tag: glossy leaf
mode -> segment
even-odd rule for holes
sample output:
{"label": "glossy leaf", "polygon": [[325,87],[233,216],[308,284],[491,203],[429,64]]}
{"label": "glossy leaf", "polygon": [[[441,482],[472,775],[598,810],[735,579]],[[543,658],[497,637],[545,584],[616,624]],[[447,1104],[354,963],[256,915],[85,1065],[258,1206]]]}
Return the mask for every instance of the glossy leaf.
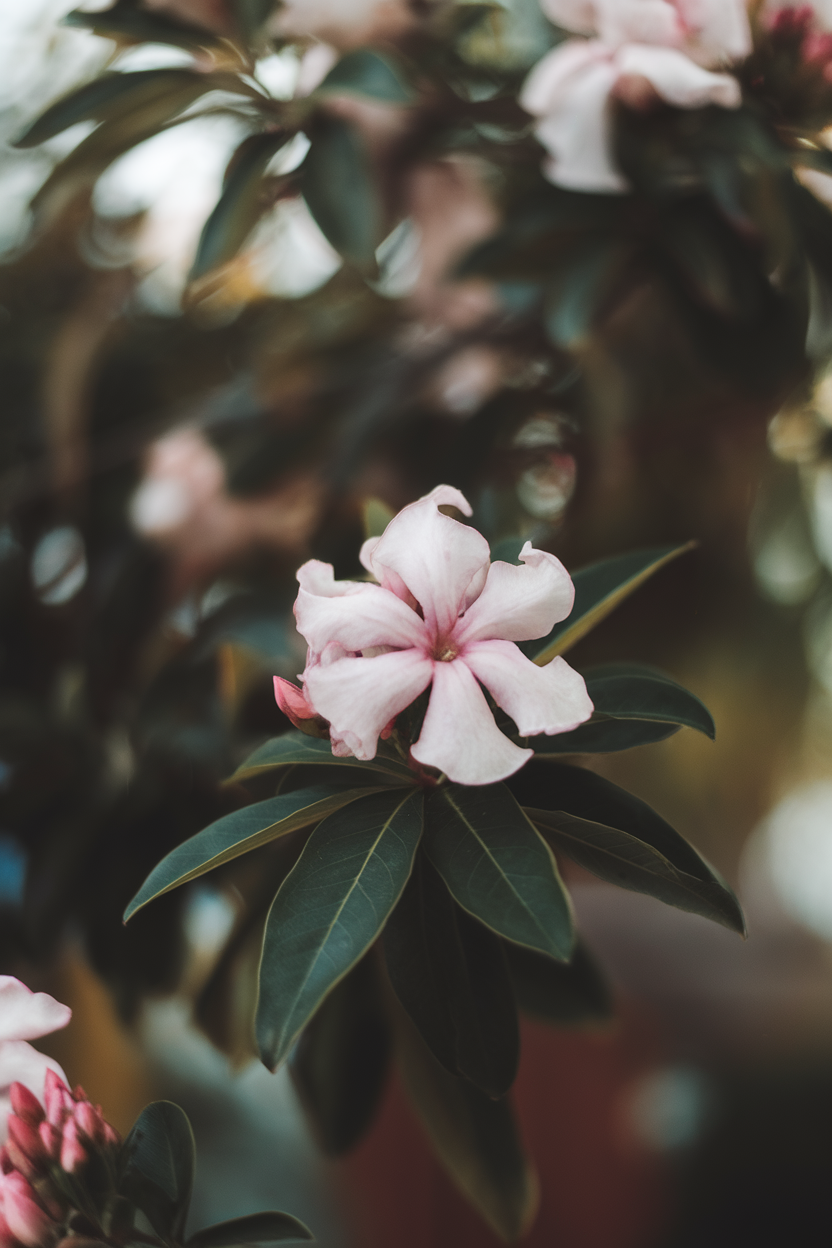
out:
{"label": "glossy leaf", "polygon": [[316,739],[299,732],[291,732],[268,740],[243,762],[231,778],[231,782],[244,781],[267,770],[292,765],[326,765],[336,767],[364,769],[374,784],[382,782],[375,773],[381,773],[400,782],[407,780],[413,781],[414,773],[391,752],[387,755],[384,743],[380,743],[380,749],[375,759],[364,762],[353,757],[341,758],[334,756],[329,740]]}
{"label": "glossy leaf", "polygon": [[537,1210],[539,1194],[537,1180],[522,1147],[508,1097],[495,1102],[469,1082],[451,1075],[434,1057],[402,1010],[397,1025],[397,1052],[402,1078],[415,1110],[424,1125],[439,1158],[453,1181],[489,1226],[501,1238],[509,1243],[521,1238],[530,1227]]}
{"label": "glossy leaf", "polygon": [[576,945],[572,960],[565,964],[508,942],[504,945],[518,1006],[523,1012],[537,1019],[557,1026],[590,1024],[604,1022],[612,1017],[613,1007],[610,989],[591,955],[579,939]]}
{"label": "glossy leaf", "polygon": [[439,786],[426,803],[425,851],[459,905],[503,937],[568,961],[575,941],[570,903],[550,851],[505,786],[464,787],[454,784]]}
{"label": "glossy leaf", "polygon": [[263,1211],[213,1225],[194,1234],[186,1241],[186,1248],[233,1248],[237,1245],[258,1244],[292,1241],[308,1241],[314,1239],[312,1233],[301,1221],[286,1213],[274,1211]]}
{"label": "glossy leaf", "polygon": [[423,794],[417,789],[375,792],[323,821],[310,837],[298,861],[278,891],[268,916],[260,972],[260,992],[255,1028],[262,1061],[272,1070],[285,1059],[298,1035],[327,995],[373,943],[400,897],[409,876],[423,827]]}
{"label": "glossy leaf", "polygon": [[390,58],[368,48],[359,48],[342,57],[324,79],[318,89],[318,93],[350,93],[392,104],[407,104],[412,102],[414,96]]}
{"label": "glossy leaf", "polygon": [[219,43],[219,38],[206,30],[174,19],[162,13],[149,11],[139,8],[136,0],[119,0],[107,9],[97,11],[75,10],[62,19],[62,24],[91,31],[101,36],[120,36],[139,41],[167,44],[193,50],[203,47],[212,47]]}
{"label": "glossy leaf", "polygon": [[649,720],[617,719],[594,715],[590,720],[570,732],[550,736],[542,735],[526,739],[528,745],[541,755],[572,755],[616,752],[665,740],[679,731],[678,725]]}
{"label": "glossy leaf", "polygon": [[659,569],[693,548],[693,542],[680,546],[670,546],[631,552],[594,563],[573,573],[572,577],[575,588],[575,599],[572,611],[567,619],[558,623],[546,638],[521,644],[521,649],[539,665],[543,665],[575,644]]}
{"label": "glossy leaf", "polygon": [[321,117],[316,124],[311,146],[303,166],[302,189],[305,200],[317,224],[332,246],[344,257],[362,267],[373,266],[375,262],[375,250],[380,240],[381,210],[371,168],[363,141],[353,127],[337,118]]}
{"label": "glossy leaf", "polygon": [[716,734],[713,718],[705,705],[693,694],[664,673],[647,665],[616,663],[592,668],[584,673],[588,691],[597,712],[620,719],[652,720],[691,727],[712,739]]}
{"label": "glossy leaf", "polygon": [[153,899],[277,837],[310,825],[376,789],[372,788],[340,788],[318,785],[257,802],[224,816],[170,852],[153,870],[125,911],[125,922]]}
{"label": "glossy leaf", "polygon": [[390,981],[399,999],[434,1055],[453,1074],[466,1077],[488,1095],[498,1098],[508,1091],[515,1078],[519,1059],[519,1037],[515,1001],[502,944],[496,935],[471,917],[454,902],[441,878],[424,854],[419,854],[411,877],[399,903],[387,922],[382,941]]}
{"label": "glossy leaf", "polygon": [[675,907],[716,921],[744,935],[745,926],[736,897],[725,884],[713,877],[703,879],[680,870],[654,847],[624,831],[562,812],[542,811],[529,807],[527,813],[555,849],[604,880],[635,892],[644,893]]}
{"label": "glossy leaf", "polygon": [[192,1194],[195,1164],[195,1150],[193,1134],[188,1117],[179,1106],[167,1101],[158,1101],[147,1106],[142,1112],[130,1132],[123,1146],[125,1169],[121,1191],[136,1203],[159,1235],[168,1242],[181,1240]]}
{"label": "glossy leaf", "polygon": [[291,136],[284,130],[249,136],[235,154],[220,199],[208,218],[202,231],[190,277],[193,281],[233,258],[245,242],[266,207],[263,198],[263,177],[270,160]]}
{"label": "glossy leaf", "polygon": [[290,1060],[290,1070],[301,1101],[309,1119],[316,1142],[326,1155],[338,1156],[350,1150],[364,1134],[372,1121],[386,1082],[391,1046],[391,1037],[383,1006],[375,961],[372,953],[362,959],[331,991],[301,1036]]}

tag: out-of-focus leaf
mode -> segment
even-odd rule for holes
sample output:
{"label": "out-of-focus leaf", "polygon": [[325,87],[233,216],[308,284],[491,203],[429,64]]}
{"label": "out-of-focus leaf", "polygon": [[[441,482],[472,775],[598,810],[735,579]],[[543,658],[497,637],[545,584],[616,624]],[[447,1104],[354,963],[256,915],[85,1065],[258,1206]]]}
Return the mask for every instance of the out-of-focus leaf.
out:
{"label": "out-of-focus leaf", "polygon": [[234,9],[241,32],[247,41],[254,41],[277,6],[278,0],[233,0]]}
{"label": "out-of-focus leaf", "polygon": [[542,735],[529,738],[526,743],[539,755],[573,755],[617,752],[663,741],[679,731],[679,725],[647,720],[622,719],[593,716],[593,718],[572,731],[550,736]]}
{"label": "out-of-focus leaf", "polygon": [[271,158],[291,137],[286,131],[274,131],[248,137],[235,154],[220,199],[205,223],[189,278],[195,280],[234,257],[244,243],[259,219],[265,206],[263,199],[263,176]]}
{"label": "out-of-focus leaf", "polygon": [[550,338],[556,345],[565,349],[575,348],[586,340],[616,274],[632,250],[618,241],[603,237],[590,237],[582,242],[564,262],[548,285],[545,312],[545,325]]}
{"label": "out-of-focus leaf", "polygon": [[691,727],[714,740],[716,730],[712,716],[700,699],[664,673],[647,665],[630,663],[614,663],[593,668],[584,673],[588,691],[597,712],[619,719],[653,720]]}
{"label": "out-of-focus leaf", "polygon": [[311,1232],[301,1221],[286,1213],[274,1211],[263,1211],[213,1225],[194,1234],[186,1241],[186,1248],[233,1248],[240,1245],[295,1241],[308,1241],[314,1238]]}
{"label": "out-of-focus leaf", "polygon": [[470,1083],[451,1074],[436,1060],[402,1009],[398,1012],[397,1052],[402,1078],[415,1110],[432,1141],[435,1150],[450,1177],[490,1227],[502,1239],[511,1243],[521,1238],[529,1228],[537,1210],[539,1195],[537,1180],[522,1147],[508,1097],[495,1102]]}
{"label": "out-of-focus leaf", "polygon": [[365,499],[362,510],[365,538],[380,536],[393,518],[395,513],[382,500],[374,498]]}
{"label": "out-of-focus leaf", "polygon": [[519,1009],[542,1021],[556,1025],[583,1025],[607,1021],[613,1014],[613,1005],[610,990],[594,960],[579,939],[571,961],[565,964],[508,942],[504,945]]}
{"label": "out-of-focus leaf", "polygon": [[365,770],[374,783],[382,783],[377,777],[380,772],[400,783],[406,780],[413,782],[413,772],[397,758],[383,752],[384,743],[380,743],[381,748],[373,760],[365,762],[352,757],[344,758],[334,756],[329,740],[311,738],[299,732],[289,732],[279,737],[268,740],[243,762],[231,778],[231,782],[244,781],[267,770],[292,765],[329,765],[334,767],[359,768]]}
{"label": "out-of-focus leaf", "polygon": [[168,68],[139,71],[129,73],[111,72],[105,73],[59,100],[45,111],[13,145],[19,148],[33,147],[57,135],[75,124],[85,121],[113,121],[134,111],[179,94],[184,89],[189,102],[206,90],[205,77],[187,69]]}
{"label": "out-of-focus leaf", "polygon": [[389,918],[382,940],[389,977],[397,996],[436,1058],[453,1074],[466,1077],[490,1097],[498,1098],[506,1093],[515,1079],[519,1057],[519,1036],[514,998],[503,948],[499,938],[455,904],[441,878],[424,855],[420,854],[400,902]]}
{"label": "out-of-focus leaf", "polygon": [[174,849],[153,870],[125,911],[125,921],[155,898],[277,837],[313,824],[342,807],[378,790],[374,788],[339,788],[321,785],[295,791],[252,804],[223,817]]}
{"label": "out-of-focus leaf", "polygon": [[181,1107],[167,1101],[159,1101],[147,1106],[136,1121],[123,1146],[124,1176],[121,1186],[122,1193],[135,1202],[148,1219],[156,1232],[167,1242],[181,1241],[192,1193],[195,1164],[195,1150],[193,1134],[189,1120]]}
{"label": "out-of-focus leaf", "polygon": [[303,166],[302,191],[312,215],[328,241],[345,258],[364,268],[375,264],[375,250],[380,240],[381,210],[373,174],[362,139],[353,127],[337,118],[321,117],[317,121],[312,138],[312,143]]}
{"label": "out-of-focus leaf", "polygon": [[398,68],[389,57],[367,48],[359,48],[342,57],[324,79],[318,89],[318,93],[348,93],[395,104],[407,104],[413,102],[414,96]]}
{"label": "out-of-focus leaf", "polygon": [[697,203],[683,204],[665,216],[657,244],[680,275],[690,294],[707,309],[731,320],[752,320],[760,311],[764,276],[760,270],[759,256],[756,251],[752,254],[733,229],[710,208]]}
{"label": "out-of-focus leaf", "polygon": [[[543,759],[528,766],[510,780],[512,791],[523,806],[536,810],[532,818],[538,819],[537,811],[546,811],[548,820],[564,818],[557,826],[568,827],[569,816],[599,826],[599,844],[610,829],[625,833],[637,843],[629,848],[635,856],[633,870],[637,862],[637,846],[640,842],[666,860],[675,871],[706,887],[701,890],[701,897],[713,899],[712,903],[721,916],[718,920],[738,931],[744,932],[744,920],[738,902],[724,880],[679,833],[646,803],[594,773],[582,768]],[[582,834],[580,826],[576,824],[571,827],[576,841]],[[684,878],[680,883],[680,891],[690,886]]]}
{"label": "out-of-focus leaf", "polygon": [[563,960],[569,960],[575,939],[570,904],[553,856],[504,784],[471,788],[452,784],[439,787],[429,798],[426,807],[425,851],[459,905],[500,935]]}
{"label": "out-of-focus leaf", "polygon": [[371,954],[364,958],[332,990],[302,1034],[290,1061],[291,1073],[317,1142],[326,1155],[338,1156],[352,1149],[370,1125],[385,1085],[391,1046],[391,1038],[381,999],[374,960]]}
{"label": "out-of-focus leaf", "polygon": [[423,793],[412,789],[370,794],[346,809],[324,820],[311,835],[297,863],[278,891],[267,920],[260,974],[260,992],[256,1022],[257,1039],[263,1063],[274,1070],[287,1056],[295,1040],[326,996],[361,957],[377,937],[407,882],[423,827]]}
{"label": "out-of-focus leaf", "polygon": [[521,649],[540,666],[545,664],[574,645],[651,576],[668,563],[693,548],[694,542],[679,546],[669,546],[636,551],[602,560],[579,570],[572,574],[575,591],[574,605],[570,615],[555,626],[546,638],[521,644]]}
{"label": "out-of-focus leaf", "polygon": [[95,11],[75,10],[62,19],[62,24],[92,31],[97,35],[121,37],[142,42],[167,44],[191,50],[218,45],[220,41],[216,35],[201,28],[174,19],[164,14],[139,8],[136,0],[118,0],[111,8]]}
{"label": "out-of-focus leaf", "polygon": [[679,870],[658,850],[626,832],[559,811],[542,811],[527,806],[527,813],[554,848],[597,876],[620,887],[649,895],[677,908],[714,920],[744,935],[745,925],[736,897],[728,887],[712,875],[704,879]]}

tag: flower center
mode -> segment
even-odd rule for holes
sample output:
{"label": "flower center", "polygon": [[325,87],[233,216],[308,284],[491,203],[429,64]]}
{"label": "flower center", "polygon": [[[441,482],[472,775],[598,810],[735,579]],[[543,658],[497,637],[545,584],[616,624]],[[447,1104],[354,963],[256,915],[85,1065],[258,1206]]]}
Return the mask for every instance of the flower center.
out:
{"label": "flower center", "polygon": [[434,659],[441,662],[449,662],[454,660],[459,654],[459,649],[451,642],[446,640],[439,643],[434,650]]}

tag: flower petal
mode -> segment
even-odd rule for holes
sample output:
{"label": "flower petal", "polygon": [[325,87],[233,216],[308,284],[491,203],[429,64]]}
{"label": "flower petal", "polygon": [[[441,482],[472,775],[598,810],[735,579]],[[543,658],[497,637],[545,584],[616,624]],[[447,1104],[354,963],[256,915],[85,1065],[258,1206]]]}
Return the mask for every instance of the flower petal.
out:
{"label": "flower petal", "polygon": [[314,595],[329,597],[341,597],[361,593],[366,587],[364,583],[353,581],[335,581],[334,576],[334,569],[332,565],[318,560],[309,560],[298,569],[296,577],[302,589]]}
{"label": "flower petal", "polygon": [[491,694],[499,706],[511,716],[522,736],[551,735],[572,730],[589,718],[594,709],[583,678],[559,656],[541,668],[529,660],[512,642],[496,641],[481,641],[466,648],[463,660]]}
{"label": "flower petal", "polygon": [[672,48],[630,44],[620,50],[615,57],[619,75],[640,75],[648,80],[661,98],[671,105],[682,108],[699,108],[711,104],[726,108],[738,108],[741,102],[741,90],[736,78],[726,73],[714,73],[701,67],[685,54]]}
{"label": "flower petal", "polygon": [[696,60],[705,65],[712,65],[744,59],[752,50],[752,39],[747,7],[744,0],[677,0],[682,19],[688,31],[689,50]]}
{"label": "flower petal", "polygon": [[491,564],[484,590],[460,620],[453,634],[454,641],[461,646],[476,641],[498,639],[514,642],[545,637],[557,622],[565,619],[571,612],[575,593],[571,578],[562,563],[552,554],[534,549],[527,541],[519,554],[524,566],[517,566],[500,561]]}
{"label": "flower petal", "polygon": [[406,507],[395,517],[367,556],[374,574],[383,585],[395,577],[402,582],[421,606],[429,633],[434,640],[449,631],[458,615],[472,581],[488,565],[490,553],[486,539],[474,529],[438,512],[439,505],[452,505],[467,515],[471,514],[470,505],[459,491],[443,484],[435,488],[429,495]]}
{"label": "flower petal", "polygon": [[316,711],[330,721],[333,740],[340,746],[346,744],[356,757],[367,761],[375,757],[378,736],[391,720],[413,702],[430,683],[434,664],[420,649],[394,651],[372,658],[342,658],[330,664],[309,667],[304,674],[305,690]]}
{"label": "flower petal", "polygon": [[[600,39],[610,45],[617,46],[629,43],[638,43],[680,48],[685,41],[686,30],[676,5],[665,0],[596,0],[596,30]],[[731,0],[721,0],[727,4]]]}
{"label": "flower petal", "polygon": [[549,180],[568,189],[604,193],[624,193],[629,186],[614,164],[609,106],[610,93],[619,73],[613,62],[613,52],[600,42],[569,40],[552,51],[533,68],[520,94],[519,102],[526,111],[541,118],[535,133],[552,158],[544,163],[544,173]]}
{"label": "flower petal", "polygon": [[439,769],[453,781],[469,785],[481,785],[495,783],[515,773],[532,755],[534,751],[520,748],[498,729],[484,695],[466,661],[458,660],[435,663],[431,696],[419,739],[410,752],[419,763]]}
{"label": "flower petal", "polygon": [[64,1027],[70,1022],[72,1011],[45,993],[34,993],[18,979],[10,976],[0,976],[0,1042],[8,1040],[28,1040],[40,1037]]}
{"label": "flower petal", "polygon": [[308,591],[302,584],[294,608],[298,630],[306,640],[312,653],[319,654],[329,645],[335,643],[352,652],[378,646],[389,646],[404,649],[420,646],[427,649],[430,643],[425,624],[415,611],[389,590],[370,584],[357,584],[358,592],[335,596],[327,596]]}
{"label": "flower petal", "polygon": [[541,9],[552,22],[564,30],[586,35],[595,33],[597,20],[596,13],[596,4],[591,0],[540,0]]}

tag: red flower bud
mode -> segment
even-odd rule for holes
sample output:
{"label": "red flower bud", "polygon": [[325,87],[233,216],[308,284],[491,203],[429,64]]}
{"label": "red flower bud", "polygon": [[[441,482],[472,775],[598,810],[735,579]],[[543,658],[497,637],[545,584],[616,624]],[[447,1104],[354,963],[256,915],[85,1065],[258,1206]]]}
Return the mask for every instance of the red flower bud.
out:
{"label": "red flower bud", "polygon": [[86,1165],[89,1159],[89,1155],[80,1140],[77,1126],[74,1118],[70,1118],[64,1127],[60,1155],[60,1164],[62,1169],[69,1173],[73,1173]]}
{"label": "red flower bud", "polygon": [[42,1105],[29,1088],[19,1082],[13,1082],[10,1087],[10,1099],[13,1112],[19,1118],[36,1127],[44,1120],[45,1115]]}
{"label": "red flower bud", "polygon": [[102,1133],[103,1121],[101,1115],[89,1101],[82,1101],[75,1106],[73,1114],[74,1121],[80,1133],[92,1142],[98,1144],[102,1143]]}
{"label": "red flower bud", "polygon": [[38,1129],[38,1134],[47,1157],[52,1161],[57,1161],[59,1157],[62,1139],[61,1133],[59,1129],[48,1122],[43,1122]]}
{"label": "red flower bud", "polygon": [[66,1086],[54,1071],[47,1069],[44,1086],[44,1101],[47,1120],[54,1125],[60,1127],[72,1111],[74,1104],[71,1094]]}
{"label": "red flower bud", "polygon": [[3,1212],[10,1232],[26,1248],[50,1248],[57,1237],[58,1227],[37,1202],[32,1187],[20,1173],[12,1173],[5,1178],[2,1186]]}
{"label": "red flower bud", "polygon": [[37,1129],[28,1123],[14,1115],[9,1115],[7,1122],[9,1135],[6,1146],[9,1158],[14,1167],[30,1179],[36,1177],[42,1170],[47,1159],[44,1147]]}
{"label": "red flower bud", "polygon": [[16,1241],[1,1211],[0,1214],[0,1248],[18,1248]]}

